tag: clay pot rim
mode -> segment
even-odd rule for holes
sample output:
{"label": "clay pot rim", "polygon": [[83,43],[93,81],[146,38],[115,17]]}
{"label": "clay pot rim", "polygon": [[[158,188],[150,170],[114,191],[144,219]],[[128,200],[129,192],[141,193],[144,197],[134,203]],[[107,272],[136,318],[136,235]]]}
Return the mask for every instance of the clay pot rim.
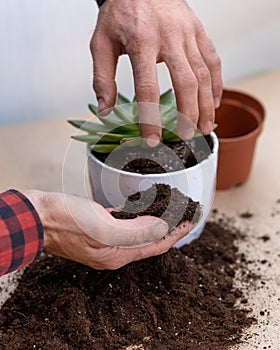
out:
{"label": "clay pot rim", "polygon": [[233,106],[245,110],[253,116],[257,122],[256,128],[249,132],[244,135],[232,137],[218,137],[220,143],[228,143],[239,142],[244,141],[251,138],[256,137],[260,134],[262,130],[266,112],[264,107],[262,103],[252,96],[246,93],[235,90],[228,89],[224,89],[224,94],[231,94],[245,98],[248,98],[255,102],[259,107],[261,111],[259,111],[252,106],[245,103],[235,97],[231,97],[223,96],[222,100],[221,105]]}
{"label": "clay pot rim", "polygon": [[106,169],[116,173],[120,175],[124,175],[134,177],[144,178],[149,176],[153,176],[155,178],[160,178],[173,176],[178,175],[185,172],[190,172],[197,168],[202,167],[203,167],[205,163],[212,159],[214,156],[214,154],[218,153],[219,145],[219,140],[215,132],[211,132],[210,135],[212,138],[213,142],[213,146],[212,153],[207,157],[209,158],[205,159],[201,162],[189,168],[171,172],[161,173],[142,174],[131,172],[126,171],[115,168],[106,164],[93,155],[89,147],[89,145],[87,145],[88,157],[89,157]]}

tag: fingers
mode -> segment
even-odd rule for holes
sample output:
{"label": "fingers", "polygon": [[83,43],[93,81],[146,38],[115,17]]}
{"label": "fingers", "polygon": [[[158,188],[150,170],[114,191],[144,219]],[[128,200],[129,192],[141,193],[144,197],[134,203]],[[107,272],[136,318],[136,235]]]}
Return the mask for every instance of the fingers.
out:
{"label": "fingers", "polygon": [[156,63],[156,54],[152,52],[147,52],[147,47],[143,47],[138,50],[128,51],[133,70],[136,98],[138,104],[138,108],[140,128],[142,137],[144,138],[149,146],[155,146],[159,143],[161,136],[161,120],[159,106],[159,101],[160,95],[157,78]]}
{"label": "fingers", "polygon": [[135,260],[139,260],[145,258],[147,258],[151,256],[155,256],[160,255],[167,252],[175,243],[188,234],[194,226],[189,222],[184,222],[177,227],[169,234],[159,241],[144,247],[138,249],[138,255],[136,255]]}
{"label": "fingers", "polygon": [[158,218],[150,216],[137,217],[136,219],[124,220],[115,219],[103,206],[93,201],[69,195],[64,196],[64,204],[66,208],[68,223],[69,226],[74,233],[78,232],[86,235],[95,241],[107,246],[126,246],[124,247],[138,246],[159,240],[168,233],[168,226],[166,222]]}
{"label": "fingers", "polygon": [[[170,55],[162,56],[169,70],[172,82],[176,97],[177,109],[179,113],[177,119],[177,130],[178,136],[185,140],[192,138],[199,118],[198,97],[198,83],[195,75],[187,59],[183,50],[178,50],[178,47],[174,48],[170,47]],[[176,56],[172,55],[176,52]]]}
{"label": "fingers", "polygon": [[115,77],[117,61],[118,55],[114,46],[112,42],[108,36],[102,31],[97,30],[94,34],[91,41],[90,46],[91,51],[93,60],[94,68],[93,87],[95,91],[97,97],[98,103],[98,110],[101,115],[107,115],[111,110],[114,106],[116,98],[116,90]]}
{"label": "fingers", "polygon": [[186,221],[178,226],[162,239],[158,241],[148,245],[142,247],[131,249],[122,249],[120,248],[119,252],[124,256],[127,261],[126,263],[139,260],[153,256],[160,255],[166,253],[169,249],[173,247],[174,244],[189,233],[193,229],[194,225]]}
{"label": "fingers", "polygon": [[[177,38],[170,38],[166,34],[168,50],[164,47],[160,55],[167,65],[170,73],[176,97],[177,107],[178,111],[177,128],[178,135],[183,139],[188,139],[192,137],[195,129],[197,125],[203,134],[209,134],[213,129],[215,110],[219,105],[222,94],[223,85],[222,87],[221,62],[211,42],[208,38],[203,27],[196,17],[192,15],[193,24],[183,28],[181,34],[178,29]],[[183,45],[179,44],[183,42]]]}
{"label": "fingers", "polygon": [[115,233],[110,235],[110,246],[118,246],[131,247],[136,246],[143,245],[160,240],[163,237],[168,234],[168,226],[166,222],[158,218],[150,216],[142,216],[134,219],[126,220],[119,220],[115,219],[114,225],[116,228]]}
{"label": "fingers", "polygon": [[199,119],[198,126],[200,130],[203,134],[209,134],[213,130],[214,116],[215,114],[214,101],[212,89],[212,81],[210,72],[208,67],[205,63],[203,58],[197,46],[197,43],[194,35],[191,32],[188,36],[186,46],[186,54],[188,58],[189,62],[196,77],[198,84],[198,90],[199,112]]}
{"label": "fingers", "polygon": [[205,30],[203,29],[197,30],[196,39],[197,44],[204,61],[209,70],[211,77],[212,87],[212,91],[214,100],[214,104],[215,108],[219,107],[222,95],[223,89],[222,75],[221,68],[221,60],[217,54],[212,42],[207,36]]}
{"label": "fingers", "polygon": [[[97,260],[95,255],[95,260],[89,259],[87,260],[87,264],[95,268],[102,269],[115,270],[122,267],[131,262],[166,253],[175,243],[186,235],[191,231],[194,226],[189,222],[184,222],[176,228],[171,232],[158,241],[141,247],[130,248],[118,247],[105,247],[100,250],[100,255]],[[89,254],[90,257],[93,254]]]}
{"label": "fingers", "polygon": [[199,100],[200,114],[198,126],[203,134],[209,134],[213,128],[215,109],[219,107],[222,95],[223,88],[221,68],[221,62],[210,39],[208,38],[202,25],[198,18],[193,13],[194,32],[190,36],[186,35],[187,39],[186,45],[186,52],[189,58],[192,67],[197,77],[199,85]]}

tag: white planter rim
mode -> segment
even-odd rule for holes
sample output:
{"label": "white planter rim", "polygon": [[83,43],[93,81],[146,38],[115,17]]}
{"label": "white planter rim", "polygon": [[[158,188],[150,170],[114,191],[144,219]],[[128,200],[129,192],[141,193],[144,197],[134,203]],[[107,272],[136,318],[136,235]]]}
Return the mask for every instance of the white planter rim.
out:
{"label": "white planter rim", "polygon": [[124,175],[133,177],[144,178],[149,176],[153,176],[155,178],[160,178],[169,177],[170,175],[171,174],[178,175],[183,173],[192,171],[192,170],[203,166],[203,164],[213,157],[213,155],[217,153],[218,151],[218,140],[217,136],[214,131],[209,134],[212,138],[213,142],[213,146],[212,153],[205,159],[201,162],[192,167],[176,171],[169,172],[163,173],[158,174],[158,173],[145,174],[141,174],[133,172],[130,172],[118,169],[108,165],[101,161],[96,157],[94,156],[89,148],[89,145],[87,145],[87,149],[89,154],[89,157],[104,168],[113,172]]}

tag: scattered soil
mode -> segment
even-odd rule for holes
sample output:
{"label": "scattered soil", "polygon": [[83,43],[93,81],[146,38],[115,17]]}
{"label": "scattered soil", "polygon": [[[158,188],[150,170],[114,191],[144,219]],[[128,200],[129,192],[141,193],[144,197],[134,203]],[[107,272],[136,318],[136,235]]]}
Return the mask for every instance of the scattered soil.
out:
{"label": "scattered soil", "polygon": [[[47,255],[43,256],[40,261],[26,268],[13,295],[6,301],[0,312],[0,350],[48,350],[112,350],[137,349],[133,346],[137,345],[143,350],[224,350],[241,341],[242,332],[256,321],[245,307],[248,301],[241,291],[235,287],[234,281],[237,270],[242,279],[248,278],[248,264],[244,255],[239,253],[235,242],[243,236],[219,219],[217,223],[207,223],[202,236],[191,244],[178,249],[173,248],[163,255],[132,263],[116,271],[98,271],[71,261]],[[169,192],[171,200],[173,191],[167,185],[158,185],[147,191],[133,195],[128,199],[123,212],[115,212],[114,215],[124,217],[131,215],[131,211],[139,210],[141,215],[148,213],[165,217],[171,228],[175,225],[171,217],[175,207],[166,218],[164,211],[169,202],[162,195]],[[199,204],[182,195],[179,191],[174,191],[174,198],[183,203],[185,211],[182,219],[191,219],[196,215]],[[146,209],[141,207],[152,198],[157,200]],[[155,190],[155,197],[151,197]]]}
{"label": "scattered soil", "polygon": [[270,240],[270,236],[266,235],[262,235],[264,236],[258,237],[258,239],[264,241],[262,242],[266,242]]}
{"label": "scattered soil", "polygon": [[116,218],[121,219],[132,219],[138,216],[149,215],[160,217],[168,223],[170,230],[184,221],[189,221],[195,223],[199,221],[201,210],[199,203],[184,195],[176,188],[171,189],[170,185],[162,184],[155,184],[145,191],[138,192],[128,197],[122,210],[123,211],[115,211],[110,213]]}
{"label": "scattered soil", "polygon": [[249,212],[250,211],[246,211],[240,214],[240,216],[241,218],[248,219],[253,217],[254,216],[253,213]]}
{"label": "scattered soil", "polygon": [[191,167],[208,158],[212,151],[213,147],[213,141],[210,135],[198,137],[186,142],[180,142],[160,144],[154,148],[140,146],[128,147],[122,147],[119,151],[115,151],[109,155],[95,152],[93,153],[97,158],[108,165],[125,171],[143,174],[150,174],[172,172]]}
{"label": "scattered soil", "polygon": [[244,307],[246,299],[240,290],[233,285],[235,272],[241,268],[247,276],[248,267],[243,255],[242,264],[235,242],[239,237],[239,233],[224,227],[223,223],[207,223],[201,238],[180,249],[172,249],[164,255],[132,263],[116,271],[97,271],[76,263],[63,259],[46,256],[26,269],[13,296],[5,303],[0,313],[0,349],[11,350],[49,349],[56,350],[120,350],[136,344],[143,344],[142,349],[149,350],[210,350],[223,350],[240,341],[242,332],[255,321]]}

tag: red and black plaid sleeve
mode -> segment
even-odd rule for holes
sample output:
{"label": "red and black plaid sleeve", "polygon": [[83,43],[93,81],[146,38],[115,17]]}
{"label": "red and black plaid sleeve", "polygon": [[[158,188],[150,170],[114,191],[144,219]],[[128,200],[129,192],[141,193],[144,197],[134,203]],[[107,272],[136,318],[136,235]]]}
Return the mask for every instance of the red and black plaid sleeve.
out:
{"label": "red and black plaid sleeve", "polygon": [[31,202],[21,193],[15,190],[10,190],[0,194],[0,275],[7,273],[25,266],[33,262],[40,257],[43,247],[43,228],[39,217]]}

